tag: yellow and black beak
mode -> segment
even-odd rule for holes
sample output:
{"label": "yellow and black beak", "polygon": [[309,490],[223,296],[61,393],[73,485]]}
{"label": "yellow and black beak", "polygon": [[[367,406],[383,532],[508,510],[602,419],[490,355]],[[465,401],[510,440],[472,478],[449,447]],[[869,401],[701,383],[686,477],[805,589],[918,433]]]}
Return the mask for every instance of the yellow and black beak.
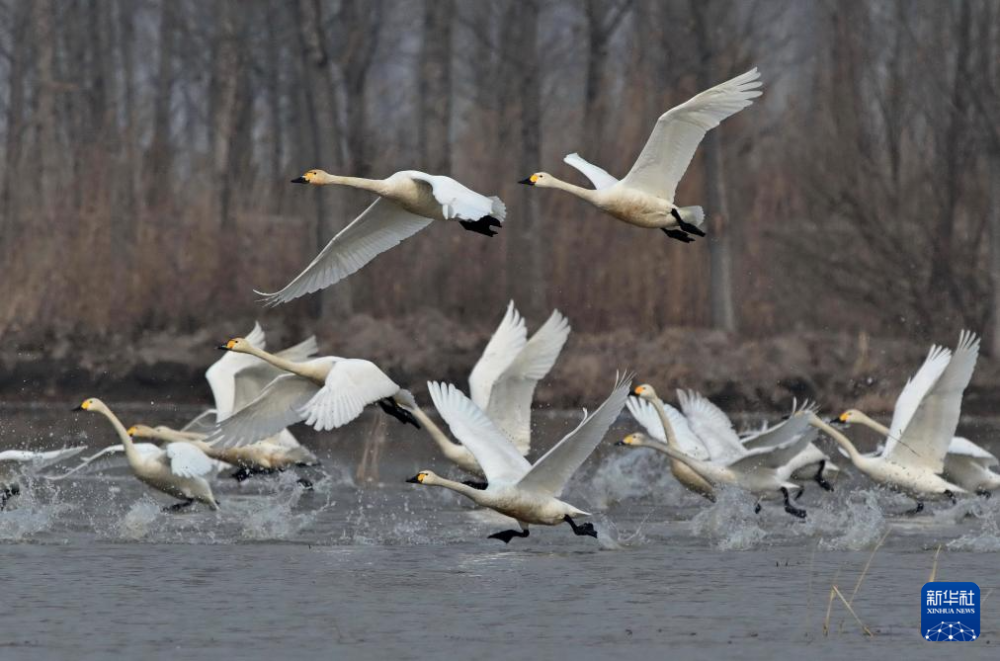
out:
{"label": "yellow and black beak", "polygon": [[131,426],[127,431],[127,435],[132,438],[135,434],[137,430],[135,426]]}
{"label": "yellow and black beak", "polygon": [[294,184],[308,184],[309,182],[304,176],[300,176],[296,178],[291,180],[290,182]]}
{"label": "yellow and black beak", "polygon": [[518,183],[521,184],[530,186],[534,186],[535,185],[535,181],[533,176],[519,181]]}
{"label": "yellow and black beak", "polygon": [[410,478],[405,481],[407,483],[412,483],[421,484],[425,476],[421,473],[418,474]]}
{"label": "yellow and black beak", "polygon": [[70,410],[74,412],[79,411],[84,411],[88,409],[83,405],[85,404],[82,404]]}

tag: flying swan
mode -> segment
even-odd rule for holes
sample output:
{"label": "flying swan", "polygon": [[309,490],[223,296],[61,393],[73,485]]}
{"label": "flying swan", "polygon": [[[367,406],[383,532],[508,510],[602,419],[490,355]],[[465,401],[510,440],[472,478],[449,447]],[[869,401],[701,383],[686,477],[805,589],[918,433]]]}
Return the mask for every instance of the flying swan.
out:
{"label": "flying swan", "polygon": [[257,291],[267,306],[274,306],[333,285],[359,270],[380,254],[389,250],[426,227],[435,220],[457,220],[464,229],[488,236],[494,236],[505,219],[506,207],[498,197],[487,197],[475,192],[449,177],[431,175],[412,170],[398,172],[383,180],[376,180],[332,175],[322,170],[311,169],[291,183],[318,185],[342,185],[375,193],[380,197],[352,222],[335,236],[305,270],[279,291],[271,293]]}
{"label": "flying swan", "polygon": [[448,488],[469,498],[477,504],[518,520],[520,530],[505,530],[488,536],[508,544],[513,537],[528,537],[530,524],[553,526],[568,522],[575,534],[597,537],[597,532],[591,523],[577,524],[572,518],[589,514],[559,499],[570,478],[596,448],[621,411],[628,395],[630,377],[618,378],[611,394],[593,414],[585,416],[581,424],[532,465],[519,452],[503,432],[468,398],[451,384],[428,383],[432,400],[453,433],[472,453],[486,475],[488,486],[483,490],[442,478],[428,470],[421,471],[406,482]]}
{"label": "flying swan", "polygon": [[586,189],[560,180],[546,172],[538,172],[518,183],[537,187],[561,189],[580,198],[619,220],[639,227],[660,229],[673,239],[687,243],[693,241],[692,235],[703,236],[704,211],[700,206],[678,207],[674,204],[675,191],[706,132],[718,126],[720,122],[752,104],[752,99],[761,96],[759,74],[755,68],[750,71],[697,95],[660,116],[645,146],[625,178],[620,181],[601,168],[586,161],[576,153],[566,156],[564,161],[584,174],[594,184],[594,189]]}

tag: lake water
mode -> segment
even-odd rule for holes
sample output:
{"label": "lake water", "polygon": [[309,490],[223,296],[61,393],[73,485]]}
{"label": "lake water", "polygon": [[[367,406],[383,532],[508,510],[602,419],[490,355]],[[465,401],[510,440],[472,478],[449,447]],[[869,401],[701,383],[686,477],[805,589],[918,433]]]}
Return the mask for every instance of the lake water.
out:
{"label": "lake water", "polygon": [[[1000,561],[1000,498],[931,505],[922,517],[899,516],[912,502],[873,490],[863,478],[848,471],[829,495],[810,483],[800,503],[810,514],[801,522],[770,503],[756,516],[749,499],[726,493],[715,506],[683,491],[671,478],[661,455],[604,444],[576,478],[565,499],[593,513],[600,539],[574,536],[568,527],[533,527],[531,537],[506,545],[486,537],[509,523],[450,492],[403,483],[422,467],[455,476],[423,433],[391,422],[385,442],[373,441],[371,416],[336,434],[299,436],[320,454],[324,467],[302,473],[317,482],[313,492],[302,491],[291,474],[239,485],[221,479],[216,489],[223,510],[162,513],[166,498],[153,495],[120,467],[60,482],[33,481],[0,517],[0,660],[93,659],[458,658],[496,659],[709,658],[774,659],[780,656],[931,658],[948,652],[919,637],[919,594],[937,560],[937,580],[975,580],[984,594],[981,639],[959,648],[964,658],[996,658],[1000,634]],[[117,441],[102,417],[43,407],[0,407],[2,445],[52,446],[81,441],[95,448]],[[832,607],[829,636],[822,633],[833,583],[850,599],[868,559],[872,561],[852,605],[873,636],[868,637],[838,600]],[[124,422],[174,423],[195,411],[181,408],[154,420],[145,407],[121,407]],[[570,416],[548,416],[537,433],[542,450],[573,424]],[[965,433],[992,446],[997,426],[981,420]],[[364,479],[356,474],[367,444],[378,455]],[[623,415],[609,442],[632,429]]]}

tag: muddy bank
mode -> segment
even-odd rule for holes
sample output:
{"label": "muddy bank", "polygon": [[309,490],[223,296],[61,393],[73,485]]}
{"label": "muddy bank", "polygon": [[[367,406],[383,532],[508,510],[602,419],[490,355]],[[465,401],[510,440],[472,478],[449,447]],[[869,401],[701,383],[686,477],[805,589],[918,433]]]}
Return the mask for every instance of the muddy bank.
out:
{"label": "muddy bank", "polygon": [[[831,411],[852,405],[874,412],[890,412],[900,388],[921,363],[928,349],[926,343],[810,331],[751,340],[700,329],[668,328],[655,335],[638,337],[625,330],[608,333],[573,333],[557,365],[536,393],[539,406],[562,408],[595,404],[606,394],[617,370],[631,370],[672,398],[674,388],[697,388],[727,409],[747,411],[782,411],[793,397],[814,399]],[[188,333],[155,332],[135,337],[116,337],[85,340],[55,339],[36,344],[8,337],[0,354],[0,397],[5,401],[72,401],[91,394],[115,401],[198,403],[210,399],[203,371],[219,356],[216,345],[232,336],[244,333],[252,326],[252,319]],[[367,358],[376,362],[399,383],[425,395],[427,379],[450,380],[465,386],[467,376],[493,329],[494,320],[472,328],[432,311],[388,320],[359,315],[339,324],[327,323],[315,329],[324,353]],[[963,409],[969,414],[994,415],[1000,391],[1000,367],[994,359],[981,357]],[[302,339],[308,333],[305,329],[283,327],[264,321],[271,350]]]}

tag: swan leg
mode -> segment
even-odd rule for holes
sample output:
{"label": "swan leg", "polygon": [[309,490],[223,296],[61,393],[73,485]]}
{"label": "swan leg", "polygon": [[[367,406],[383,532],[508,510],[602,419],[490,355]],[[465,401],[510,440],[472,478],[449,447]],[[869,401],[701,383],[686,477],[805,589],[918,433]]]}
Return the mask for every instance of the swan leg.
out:
{"label": "swan leg", "polygon": [[957,500],[953,492],[949,490],[944,490],[944,495],[948,497],[953,505],[957,505]]}
{"label": "swan leg", "polygon": [[380,408],[387,414],[404,424],[411,424],[418,429],[422,428],[414,416],[407,410],[399,405],[391,398],[386,398],[378,401]]}
{"label": "swan leg", "polygon": [[296,483],[301,486],[305,490],[313,490],[314,487],[313,482],[305,478],[299,478],[297,479]]}
{"label": "swan leg", "polygon": [[784,498],[785,511],[790,514],[799,518],[806,518],[807,514],[805,510],[793,506],[790,502],[789,492],[787,488],[781,487],[780,489]]}
{"label": "swan leg", "polygon": [[598,537],[596,530],[591,522],[586,522],[582,524],[576,524],[570,516],[566,515],[564,519],[571,527],[575,535],[580,536],[590,536],[596,538]]}
{"label": "swan leg", "polygon": [[660,229],[669,237],[676,240],[680,241],[684,243],[689,243],[695,241],[687,233],[681,230],[669,230],[665,228]]}
{"label": "swan leg", "polygon": [[524,538],[528,537],[531,532],[527,529],[523,529],[520,531],[510,529],[489,535],[487,539],[498,539],[507,544],[515,537]]}
{"label": "swan leg", "polygon": [[761,512],[762,508],[760,501],[755,502],[754,511],[755,514],[759,514]]}
{"label": "swan leg", "polygon": [[824,459],[819,462],[819,468],[814,478],[818,485],[825,490],[830,492],[834,491],[833,487],[825,478],[823,474],[826,466],[826,460]]}
{"label": "swan leg", "polygon": [[671,209],[671,214],[677,222],[680,229],[687,233],[702,237],[706,236],[705,232],[695,225],[683,221],[677,208]]}
{"label": "swan leg", "polygon": [[918,500],[914,509],[905,511],[904,515],[908,516],[912,516],[921,513],[924,509],[924,504],[922,500]]}
{"label": "swan leg", "polygon": [[485,490],[488,486],[488,482],[482,481],[467,480],[462,482],[463,484],[478,490]]}
{"label": "swan leg", "polygon": [[186,500],[167,507],[163,508],[163,511],[168,512],[175,512],[180,511],[193,505],[195,501],[192,499],[188,499]]}
{"label": "swan leg", "polygon": [[804,486],[799,486],[795,496],[794,497],[794,501],[798,501],[804,493],[805,489]]}
{"label": "swan leg", "polygon": [[458,221],[465,230],[491,237],[497,234],[494,228],[500,228],[502,225],[499,220],[491,216],[486,216],[475,221],[462,220]]}

